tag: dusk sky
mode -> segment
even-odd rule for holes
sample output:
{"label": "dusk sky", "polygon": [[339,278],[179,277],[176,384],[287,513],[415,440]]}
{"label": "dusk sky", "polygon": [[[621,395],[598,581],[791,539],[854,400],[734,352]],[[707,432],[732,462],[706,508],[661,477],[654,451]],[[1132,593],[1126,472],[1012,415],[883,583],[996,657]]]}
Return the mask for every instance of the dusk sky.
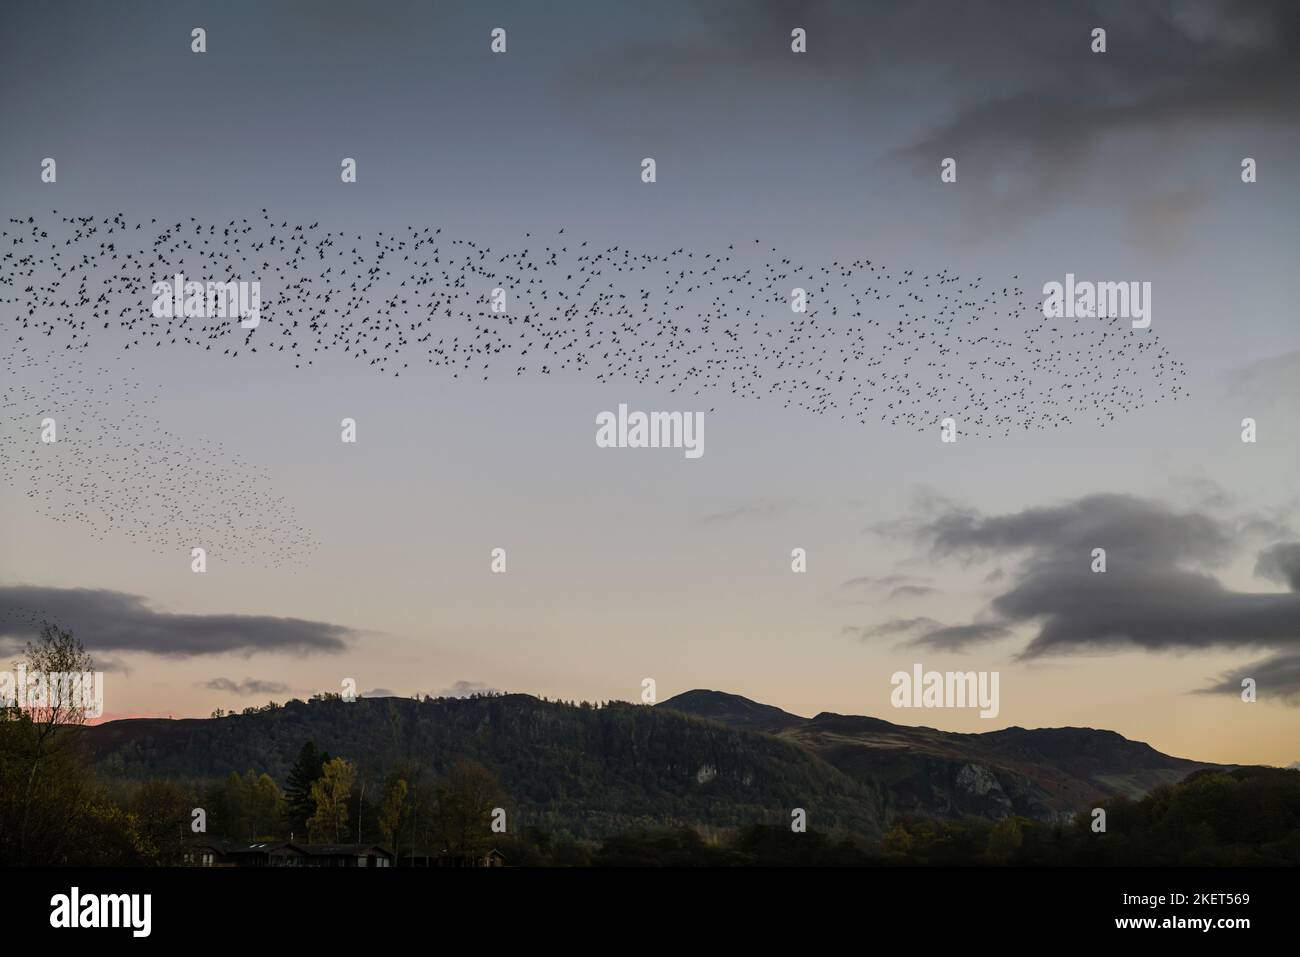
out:
{"label": "dusk sky", "polygon": [[[43,615],[72,629],[107,671],[105,716],[205,715],[338,689],[351,676],[361,692],[454,695],[480,690],[639,701],[643,678],[655,679],[660,700],[693,687],[737,693],[803,715],[832,710],[971,733],[1009,726],[1103,728],[1205,762],[1287,764],[1300,759],[1300,11],[1293,3],[8,3],[0,30],[0,645],[12,655]],[[1066,276],[1152,284],[1150,329],[1115,328],[1169,357],[1118,363],[1085,352],[1070,357],[1142,400],[1114,418],[986,435],[963,429],[960,410],[935,407],[933,426],[862,422],[723,387],[679,391],[586,368],[466,376],[426,363],[422,348],[399,377],[331,348],[299,368],[280,343],[288,317],[273,305],[284,281],[252,270],[267,292],[254,345],[233,357],[184,343],[136,344],[115,318],[96,323],[69,284],[42,306],[49,334],[21,317],[30,298],[11,258],[37,252],[32,218],[62,236],[60,218],[121,215],[147,250],[166,224],[262,221],[346,232],[349,246],[439,229],[497,252],[586,243],[665,255],[728,254],[743,271],[790,259],[785,287],[817,285],[816,269],[870,259],[893,275],[939,276],[1020,290],[1021,312],[982,313],[1017,350],[1043,321],[1041,287]],[[927,670],[1000,671],[1000,715],[890,707],[890,675],[921,662]],[[705,413],[705,454],[597,447],[597,414],[626,405]],[[764,340],[799,319],[781,302],[746,318]],[[103,468],[118,452],[151,448],[148,468],[116,482]],[[1068,386],[1036,367],[1034,416]],[[139,535],[182,487],[167,535]],[[823,316],[832,337],[805,345],[833,357],[844,313]],[[957,412],[957,443],[941,443],[939,419]],[[59,421],[63,441],[41,445],[41,419]],[[697,326],[664,349],[707,345]],[[209,549],[203,574],[191,572],[190,544]],[[356,158],[356,183],[340,182],[340,160]],[[1258,702],[1241,700],[1240,678],[1258,681]],[[357,443],[340,442],[340,420],[357,421]],[[807,549],[807,573],[792,573],[791,549]],[[807,30],[807,53],[791,52],[791,29]],[[957,182],[940,181],[940,161],[957,159]],[[191,29],[206,29],[207,53],[191,52]],[[1109,555],[1105,575],[1089,569],[1093,548]],[[493,574],[490,551],[506,549],[508,570]],[[57,182],[42,182],[42,159],[57,160]],[[1242,419],[1257,421],[1258,441],[1242,442]],[[506,29],[505,54],[493,54],[490,33]],[[642,158],[654,157],[658,177],[642,182]],[[1090,50],[1096,27],[1107,30],[1105,53]],[[1253,158],[1257,181],[1244,183],[1242,161]]]}

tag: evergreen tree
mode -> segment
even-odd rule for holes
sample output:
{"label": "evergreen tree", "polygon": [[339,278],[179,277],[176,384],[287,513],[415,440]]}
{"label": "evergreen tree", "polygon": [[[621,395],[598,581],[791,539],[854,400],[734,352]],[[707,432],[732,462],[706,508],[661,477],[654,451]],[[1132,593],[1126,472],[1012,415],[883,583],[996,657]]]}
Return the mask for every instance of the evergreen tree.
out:
{"label": "evergreen tree", "polygon": [[325,763],[331,759],[327,752],[318,751],[313,741],[308,741],[303,746],[294,765],[290,771],[284,796],[285,806],[285,820],[287,829],[297,840],[306,840],[308,819],[316,812],[315,804],[311,796],[312,786],[322,775]]}

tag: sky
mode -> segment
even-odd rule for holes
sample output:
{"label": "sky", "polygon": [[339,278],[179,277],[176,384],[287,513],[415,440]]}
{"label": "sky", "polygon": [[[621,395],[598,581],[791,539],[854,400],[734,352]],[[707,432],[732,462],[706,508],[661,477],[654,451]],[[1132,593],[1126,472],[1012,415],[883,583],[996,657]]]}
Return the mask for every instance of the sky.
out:
{"label": "sky", "polygon": [[[194,716],[341,688],[406,695],[501,690],[569,699],[638,700],[649,677],[659,700],[699,686],[733,692],[807,716],[830,710],[972,733],[1014,725],[1106,727],[1175,755],[1232,764],[1300,760],[1300,334],[1294,285],[1300,200],[1300,12],[1288,3],[572,3],[277,3],[8,3],[0,36],[0,300],[5,368],[0,503],[0,643],[17,650],[43,615],[71,627],[106,671],[106,714]],[[744,358],[774,340],[866,379],[939,328],[939,282],[918,291],[902,343],[879,335],[845,359],[854,320],[819,299],[820,269],[869,259],[897,285],[943,275],[1000,298],[970,317],[972,333],[993,324],[1018,362],[1040,340],[1042,285],[1066,278],[1151,283],[1151,328],[1085,318],[1061,323],[1070,358],[1034,368],[1027,427],[976,435],[968,414],[911,394],[923,418],[896,424],[786,405],[774,365],[753,361],[755,388],[687,388],[589,360],[515,375],[516,362],[461,376],[407,342],[400,376],[336,345],[298,363],[275,343],[311,344],[277,300],[311,264],[242,271],[267,287],[260,326],[247,341],[232,320],[211,339],[172,343],[128,318],[149,313],[148,284],[115,287],[112,316],[91,322],[69,279],[54,297],[34,297],[15,257],[74,248],[67,218],[120,216],[120,247],[148,249],[167,227],[252,222],[256,238],[314,224],[360,251],[428,229],[491,252],[580,246],[653,255],[660,273],[713,254],[756,279],[789,259],[772,288],[813,288],[821,338],[783,340],[800,320],[783,301],[756,306],[729,283],[721,309],[751,310],[737,336],[692,324],[641,364],[680,370],[723,343]],[[912,668],[1000,672],[1000,714],[892,708],[890,676]],[[706,452],[597,447],[595,417],[619,407],[703,412]],[[1121,412],[1037,428],[1070,391],[1100,384],[1142,396]],[[550,275],[507,308],[513,319],[564,287]],[[195,260],[176,248],[151,264],[150,283]],[[965,347],[940,354],[915,380],[962,368]],[[97,283],[125,268],[108,253],[84,272]],[[64,443],[40,443],[44,417],[60,421]],[[206,572],[191,571],[191,545],[210,550]],[[939,419],[952,413],[960,438],[941,442]],[[1257,680],[1258,701],[1241,701],[1241,677]],[[99,237],[75,240],[76,255],[98,253]],[[656,301],[696,311],[698,294]],[[343,418],[357,422],[357,442],[339,441]],[[356,183],[341,182],[342,158],[356,159]],[[193,28],[206,29],[207,52],[191,52]],[[1107,548],[1107,572],[1091,571],[1095,547]],[[794,28],[806,29],[807,53],[790,50]],[[793,548],[806,549],[807,572],[791,571]],[[506,549],[507,571],[492,572],[492,549]],[[1242,158],[1256,160],[1257,181],[1242,182]],[[649,273],[617,276],[630,295]],[[1090,50],[1095,27],[1107,30],[1105,53]],[[496,27],[507,30],[506,53],[491,52]],[[351,321],[380,322],[375,301]]]}

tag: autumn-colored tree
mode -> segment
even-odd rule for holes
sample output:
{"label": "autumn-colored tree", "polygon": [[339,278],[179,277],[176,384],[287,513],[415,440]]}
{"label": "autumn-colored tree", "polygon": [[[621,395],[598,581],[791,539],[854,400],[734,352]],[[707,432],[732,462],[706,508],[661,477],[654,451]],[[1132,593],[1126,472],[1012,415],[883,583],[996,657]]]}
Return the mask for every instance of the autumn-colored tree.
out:
{"label": "autumn-colored tree", "polygon": [[393,779],[390,783],[379,814],[378,824],[384,844],[397,854],[401,826],[407,812],[407,804],[408,786],[406,781],[400,777]]}
{"label": "autumn-colored tree", "polygon": [[336,843],[348,822],[348,807],[349,799],[356,776],[356,766],[342,758],[334,758],[324,765],[321,777],[312,784],[311,793],[315,811],[307,823],[309,834],[315,837],[326,837]]}

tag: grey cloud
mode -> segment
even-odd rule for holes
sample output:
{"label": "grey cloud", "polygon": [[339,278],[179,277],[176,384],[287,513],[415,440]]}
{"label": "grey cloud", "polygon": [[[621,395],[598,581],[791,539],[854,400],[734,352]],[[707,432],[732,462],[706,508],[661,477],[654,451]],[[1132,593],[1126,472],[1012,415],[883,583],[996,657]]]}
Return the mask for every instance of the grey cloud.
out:
{"label": "grey cloud", "polygon": [[17,646],[36,637],[41,619],[48,619],[71,631],[89,651],[138,652],[181,658],[201,655],[267,652],[306,654],[341,652],[359,634],[351,628],[329,623],[295,618],[226,614],[174,614],[152,610],[142,597],[109,590],[10,585],[0,587],[0,637]]}
{"label": "grey cloud", "polygon": [[1235,501],[1232,495],[1217,482],[1202,475],[1177,475],[1170,478],[1170,486],[1177,494],[1191,498],[1190,504],[1210,510],[1222,510],[1233,506]]}
{"label": "grey cloud", "polygon": [[[914,640],[916,644],[953,649],[1003,636],[1008,629],[1023,625],[1038,629],[1020,655],[1021,659],[1099,649],[1173,651],[1236,648],[1271,649],[1285,656],[1300,644],[1300,591],[1265,593],[1233,591],[1202,566],[1224,561],[1234,554],[1233,540],[1250,523],[1239,519],[1220,519],[1196,511],[1177,511],[1159,502],[1127,495],[1099,493],[1059,505],[987,517],[965,510],[934,515],[918,524],[917,537],[937,555],[978,561],[1016,554],[1022,559],[1004,589],[990,603],[987,622],[935,630]],[[1300,545],[1282,542],[1260,554],[1259,571],[1294,586],[1300,567]],[[1106,548],[1107,572],[1092,573],[1090,555],[1094,547]]]}
{"label": "grey cloud", "polygon": [[1300,654],[1284,653],[1249,664],[1240,669],[1224,673],[1210,685],[1194,692],[1200,694],[1226,694],[1238,696],[1242,693],[1242,680],[1247,678],[1255,679],[1257,700],[1263,702],[1275,699],[1290,705],[1300,705]]}
{"label": "grey cloud", "polygon": [[[782,80],[797,83],[806,75],[833,75],[853,96],[872,91],[900,73],[938,89],[957,109],[953,124],[975,104],[986,105],[985,118],[997,120],[997,132],[1038,132],[1024,123],[1033,104],[1094,106],[1097,123],[1203,121],[1258,114],[1282,123],[1296,123],[1282,88],[1269,88],[1270,82],[1300,77],[1294,61],[1300,18],[1287,0],[1214,0],[1194,5],[1174,0],[1137,5],[1121,0],[1095,0],[1062,6],[1029,0],[913,0],[903,4],[868,5],[846,0],[725,0],[695,5],[696,23],[689,26],[668,18],[642,28],[636,38],[575,65],[574,77],[585,89],[598,90],[602,78],[619,87],[670,82],[690,85],[703,76],[769,77],[783,65]],[[797,62],[790,59],[790,30],[797,25],[807,30],[810,54]],[[1091,29],[1101,24],[1109,30],[1110,51],[1102,58],[1089,51]],[[1050,118],[1057,133],[1078,120],[1059,115]],[[1066,135],[1069,147],[1078,148],[1081,139]],[[1079,68],[1099,64],[1106,68],[1082,72]]]}
{"label": "grey cloud", "polygon": [[[1134,206],[1133,237],[1139,244],[1166,254],[1187,235],[1206,197],[1200,182],[1158,183],[1161,193],[1152,199],[1148,183],[1093,180],[1096,158],[1113,138],[1126,134],[1186,138],[1242,124],[1294,127],[1300,119],[1293,103],[1300,84],[1300,6],[1286,0],[1212,0],[1203,3],[1096,0],[1065,5],[1034,0],[914,0],[880,5],[831,0],[793,4],[783,0],[737,0],[697,4],[694,24],[670,18],[572,65],[564,84],[565,94],[592,106],[612,96],[637,99],[636,122],[610,120],[605,110],[588,110],[609,136],[644,137],[646,123],[657,138],[670,136],[676,123],[704,122],[665,106],[685,98],[701,105],[702,115],[744,119],[741,90],[760,93],[766,108],[798,107],[815,95],[825,116],[859,109],[887,119],[860,148],[866,158],[878,142],[905,142],[885,157],[927,182],[937,181],[938,159],[950,155],[991,187],[953,195],[972,228],[1010,227],[1078,196],[1085,187],[1123,188],[1122,203]],[[809,53],[792,57],[788,42],[794,25],[807,29]],[[1108,30],[1108,53],[1092,54],[1089,34],[1098,25]],[[997,189],[998,175],[1014,182],[1014,189]]]}
{"label": "grey cloud", "polygon": [[1300,349],[1249,362],[1229,373],[1225,381],[1227,394],[1232,397],[1257,402],[1265,402],[1271,406],[1277,403],[1294,401],[1300,394]]}
{"label": "grey cloud", "polygon": [[1285,584],[1293,591],[1300,591],[1300,542],[1277,543],[1259,554],[1255,570],[1256,574]]}
{"label": "grey cloud", "polygon": [[907,634],[922,630],[931,631],[943,627],[941,623],[931,618],[923,617],[895,618],[876,626],[846,627],[843,631],[863,640],[881,637],[890,637],[902,634]]}
{"label": "grey cloud", "polygon": [[1177,511],[1157,502],[1124,494],[1096,494],[1058,506],[1028,509],[1008,515],[984,517],[970,511],[950,511],[922,524],[918,536],[930,540],[935,557],[955,556],[973,558],[1022,550],[1041,550],[1068,556],[1102,546],[1148,563],[1195,560],[1215,564],[1230,555],[1230,531],[1218,520],[1195,511]]}
{"label": "grey cloud", "polygon": [[477,694],[490,694],[499,693],[496,689],[477,681],[458,680],[450,687],[436,693],[431,697],[440,698],[462,698]]}
{"label": "grey cloud", "polygon": [[253,695],[285,693],[290,690],[288,685],[280,682],[270,681],[248,678],[238,682],[224,677],[219,677],[210,680],[202,685],[207,689],[227,692],[245,697]]}
{"label": "grey cloud", "polygon": [[[1021,10],[1023,31],[1005,31],[1005,20],[986,7],[985,25],[949,41],[989,52],[1000,48],[1022,65],[1005,89],[990,81],[987,68],[971,86],[984,98],[961,102],[956,93],[950,116],[897,154],[921,175],[934,176],[936,157],[955,156],[977,169],[997,169],[1018,178],[1014,192],[982,191],[963,200],[984,229],[995,218],[1003,225],[1016,223],[1077,194],[1085,186],[1091,159],[1108,138],[1127,133],[1179,136],[1245,123],[1294,127],[1300,116],[1294,108],[1295,92],[1300,86],[1300,6],[1288,2],[1252,3],[1243,1],[1191,5],[1175,3],[1071,5],[1066,13],[1053,4],[1030,4]],[[1167,247],[1186,233],[1200,187],[1183,182],[1167,193],[1148,233],[1138,235],[1139,242]],[[1108,29],[1108,53],[1092,54],[1087,44],[1092,27],[1101,25]],[[1139,183],[1132,185],[1130,200],[1146,197]],[[1007,171],[1008,156],[1023,158],[1019,166]],[[989,33],[1006,32],[1008,42]],[[1025,33],[1038,39],[1027,46]]]}
{"label": "grey cloud", "polygon": [[914,586],[922,586],[930,579],[915,576],[894,574],[880,577],[866,576],[860,576],[842,582],[838,587],[842,590],[874,590],[884,588],[894,588]]}
{"label": "grey cloud", "polygon": [[1112,561],[1106,574],[1091,574],[1085,557],[1067,569],[1059,563],[1025,576],[1014,588],[993,600],[993,609],[1011,621],[1041,621],[1037,635],[1023,652],[1024,657],[1066,652],[1090,646],[1098,648],[1136,647],[1148,650],[1206,649],[1218,646],[1284,646],[1295,643],[1300,632],[1300,594],[1243,593],[1231,591],[1209,574],[1174,569],[1121,571]]}
{"label": "grey cloud", "polygon": [[891,591],[886,600],[891,601],[897,598],[909,598],[924,597],[932,595],[940,594],[940,590],[931,586],[919,585],[902,585],[896,587]]}
{"label": "grey cloud", "polygon": [[909,646],[930,648],[946,651],[961,651],[972,645],[983,644],[1002,639],[1010,635],[1012,631],[1005,626],[991,623],[977,623],[967,625],[947,626],[932,630],[908,642]]}
{"label": "grey cloud", "polygon": [[929,617],[921,616],[909,618],[895,618],[875,626],[847,627],[843,629],[844,633],[853,635],[863,641],[907,635],[915,636],[902,643],[901,647],[921,647],[947,651],[961,651],[972,645],[981,644],[1003,639],[1012,633],[1007,626],[995,623],[980,623],[964,625],[948,626]]}

